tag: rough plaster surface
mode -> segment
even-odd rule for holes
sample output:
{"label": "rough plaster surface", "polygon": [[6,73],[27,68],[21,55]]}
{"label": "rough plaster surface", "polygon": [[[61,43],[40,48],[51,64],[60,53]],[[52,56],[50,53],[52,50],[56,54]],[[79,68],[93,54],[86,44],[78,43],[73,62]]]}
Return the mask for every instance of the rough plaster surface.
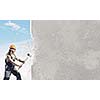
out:
{"label": "rough plaster surface", "polygon": [[48,79],[52,80],[51,79],[57,80],[55,79],[66,80],[66,79],[73,80],[85,80],[92,79],[92,80],[96,79],[100,79],[100,21],[98,20],[87,21],[83,20],[84,21],[76,20],[72,20],[74,21],[68,20],[62,20],[64,21],[58,20],[59,21],[51,20],[33,20],[32,23],[32,31],[36,46],[36,53],[35,51],[36,58],[36,62],[32,67],[32,79]]}

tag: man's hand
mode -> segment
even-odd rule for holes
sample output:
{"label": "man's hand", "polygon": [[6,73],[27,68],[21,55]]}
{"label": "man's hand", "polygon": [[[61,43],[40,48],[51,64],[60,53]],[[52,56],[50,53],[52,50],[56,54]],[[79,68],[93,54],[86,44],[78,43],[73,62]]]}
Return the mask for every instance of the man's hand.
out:
{"label": "man's hand", "polygon": [[20,61],[24,64],[26,62],[24,61]]}
{"label": "man's hand", "polygon": [[26,62],[20,59],[18,61],[22,62],[24,64]]}
{"label": "man's hand", "polygon": [[20,64],[18,69],[20,69],[22,67],[22,63],[21,66]]}

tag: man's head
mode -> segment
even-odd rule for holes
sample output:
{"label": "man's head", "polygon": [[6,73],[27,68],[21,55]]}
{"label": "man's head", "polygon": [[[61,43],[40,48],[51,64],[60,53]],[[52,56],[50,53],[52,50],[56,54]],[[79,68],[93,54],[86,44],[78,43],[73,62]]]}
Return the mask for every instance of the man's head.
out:
{"label": "man's head", "polygon": [[16,50],[16,47],[13,43],[12,45],[10,45],[9,49],[13,54]]}

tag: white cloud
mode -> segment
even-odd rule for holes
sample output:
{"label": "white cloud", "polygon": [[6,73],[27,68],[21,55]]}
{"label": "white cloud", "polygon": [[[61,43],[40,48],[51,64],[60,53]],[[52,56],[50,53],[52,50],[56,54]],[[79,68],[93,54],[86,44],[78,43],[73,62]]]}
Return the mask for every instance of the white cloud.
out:
{"label": "white cloud", "polygon": [[11,27],[11,31],[16,31],[16,35],[22,34],[26,34],[25,35],[30,33],[25,29],[27,28],[23,27],[22,27],[17,24],[10,21],[7,22],[3,24],[6,26],[7,26]]}
{"label": "white cloud", "polygon": [[3,25],[8,26],[9,26],[13,28],[15,30],[19,30],[21,27],[15,23],[13,23],[10,21],[9,21]]}

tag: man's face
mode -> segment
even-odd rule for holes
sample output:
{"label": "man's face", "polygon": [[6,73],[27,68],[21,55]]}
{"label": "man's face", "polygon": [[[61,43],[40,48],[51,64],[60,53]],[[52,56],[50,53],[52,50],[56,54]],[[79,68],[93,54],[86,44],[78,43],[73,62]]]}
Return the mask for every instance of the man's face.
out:
{"label": "man's face", "polygon": [[15,53],[16,49],[10,49],[12,53]]}

